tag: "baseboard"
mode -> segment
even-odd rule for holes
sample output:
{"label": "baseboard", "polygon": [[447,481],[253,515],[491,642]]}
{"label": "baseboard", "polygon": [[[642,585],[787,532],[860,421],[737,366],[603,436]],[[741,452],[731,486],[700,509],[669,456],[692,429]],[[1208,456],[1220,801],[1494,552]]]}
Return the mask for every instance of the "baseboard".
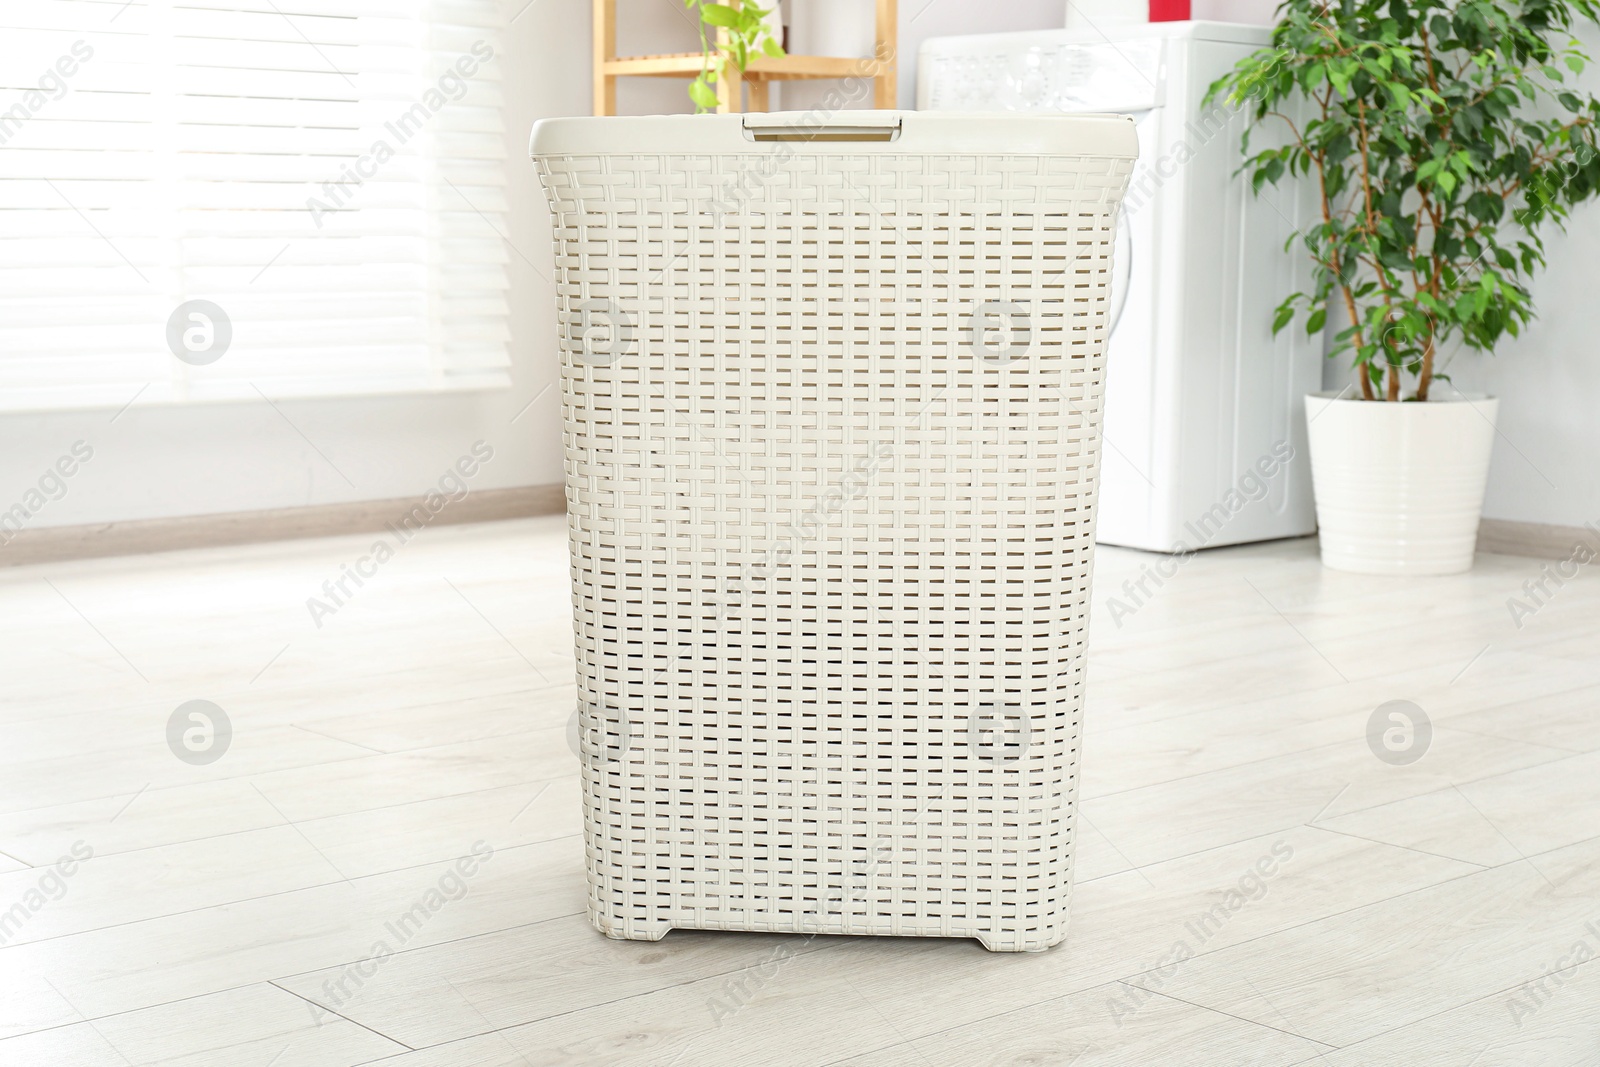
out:
{"label": "baseboard", "polygon": [[[303,507],[61,527],[49,527],[9,532],[9,540],[0,547],[0,566],[6,566],[380,531],[402,519],[422,502],[420,496]],[[459,500],[447,503],[426,521],[429,526],[492,521],[561,513],[565,508],[564,486],[555,485],[475,490]]]}
{"label": "baseboard", "polygon": [[1600,530],[1593,528],[1518,522],[1485,518],[1480,521],[1477,545],[1478,552],[1522,556],[1550,560],[1564,560],[1573,555],[1576,546],[1585,545],[1600,552]]}
{"label": "baseboard", "polygon": [[[0,549],[0,566],[158,552],[379,531],[408,513],[420,500],[412,497],[302,507],[13,531]],[[1600,551],[1600,529],[1486,519],[1480,521],[1477,548],[1480,552],[1556,560],[1568,558],[1580,542]],[[440,510],[427,525],[450,525],[556,514],[566,509],[563,485],[552,485],[478,490]]]}

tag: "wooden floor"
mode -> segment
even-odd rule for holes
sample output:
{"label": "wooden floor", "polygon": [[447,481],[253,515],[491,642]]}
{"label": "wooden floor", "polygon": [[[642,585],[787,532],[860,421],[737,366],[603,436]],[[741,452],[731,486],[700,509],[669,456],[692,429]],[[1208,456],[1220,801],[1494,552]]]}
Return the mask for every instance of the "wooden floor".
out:
{"label": "wooden floor", "polygon": [[[1514,1067],[1600,1065],[1600,806],[1600,579],[1582,574],[1516,626],[1507,602],[1540,574],[1535,560],[1483,556],[1470,576],[1396,580],[1324,572],[1309,540],[1204,553],[1136,604],[1121,588],[1159,557],[1106,549],[1099,557],[1073,929],[1067,943],[1045,954],[991,955],[972,942],[672,933],[659,944],[608,942],[586,924],[576,764],[566,737],[573,700],[563,521],[555,518],[423,531],[336,605],[322,589],[368,551],[369,536],[0,570],[0,1064],[465,1067],[769,1064],[933,1065]],[[1368,741],[1369,717],[1389,700],[1412,700],[1433,723],[1427,754],[1407,766],[1380,759]],[[232,722],[232,739],[214,763],[184,762],[168,747],[168,719],[189,700],[213,701]],[[305,601],[316,595],[333,610],[314,621]]]}

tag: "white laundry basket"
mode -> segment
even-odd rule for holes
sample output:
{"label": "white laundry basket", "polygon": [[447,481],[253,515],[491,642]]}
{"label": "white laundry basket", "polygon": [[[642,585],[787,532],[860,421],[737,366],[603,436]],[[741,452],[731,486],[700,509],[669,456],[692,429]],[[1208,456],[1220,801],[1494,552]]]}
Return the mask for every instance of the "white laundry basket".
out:
{"label": "white laundry basket", "polygon": [[798,114],[544,120],[535,127],[531,149],[553,213],[591,919],[608,936],[656,940],[672,928],[974,937],[993,950],[1043,949],[1063,938],[1070,888],[1102,404],[1103,351],[1115,216],[1137,148],[1127,117],[848,112],[829,122]]}

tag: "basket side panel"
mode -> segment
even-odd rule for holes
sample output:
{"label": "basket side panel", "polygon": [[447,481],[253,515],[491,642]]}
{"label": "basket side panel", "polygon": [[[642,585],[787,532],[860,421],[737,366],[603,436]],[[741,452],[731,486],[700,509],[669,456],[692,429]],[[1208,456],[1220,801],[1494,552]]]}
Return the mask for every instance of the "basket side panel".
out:
{"label": "basket side panel", "polygon": [[982,937],[993,948],[1041,948],[1063,936],[1071,867],[1112,233],[1129,161],[1064,157],[782,155],[781,146],[765,156],[542,157],[538,165],[555,214],[567,474],[592,918],[613,936],[652,937],[677,927]]}

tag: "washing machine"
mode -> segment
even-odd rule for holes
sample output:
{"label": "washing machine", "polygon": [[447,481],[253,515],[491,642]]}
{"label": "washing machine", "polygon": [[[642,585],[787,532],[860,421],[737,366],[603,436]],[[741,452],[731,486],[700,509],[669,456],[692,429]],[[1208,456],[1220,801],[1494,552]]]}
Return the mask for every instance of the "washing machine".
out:
{"label": "washing machine", "polygon": [[[918,72],[918,107],[932,110],[1118,112],[1136,117],[1141,153],[1119,223],[1108,361],[1098,540],[1103,543],[1171,553],[1313,533],[1315,518],[1302,397],[1321,388],[1322,339],[1306,335],[1298,323],[1273,336],[1273,310],[1293,291],[1310,291],[1311,269],[1294,235],[1318,218],[1310,184],[1299,181],[1253,196],[1240,168],[1245,115],[1226,105],[1203,105],[1208,86],[1271,38],[1266,27],[1192,21],[1103,28],[932,38],[922,44]],[[1270,147],[1273,136],[1265,128],[1253,135],[1252,149]]]}

